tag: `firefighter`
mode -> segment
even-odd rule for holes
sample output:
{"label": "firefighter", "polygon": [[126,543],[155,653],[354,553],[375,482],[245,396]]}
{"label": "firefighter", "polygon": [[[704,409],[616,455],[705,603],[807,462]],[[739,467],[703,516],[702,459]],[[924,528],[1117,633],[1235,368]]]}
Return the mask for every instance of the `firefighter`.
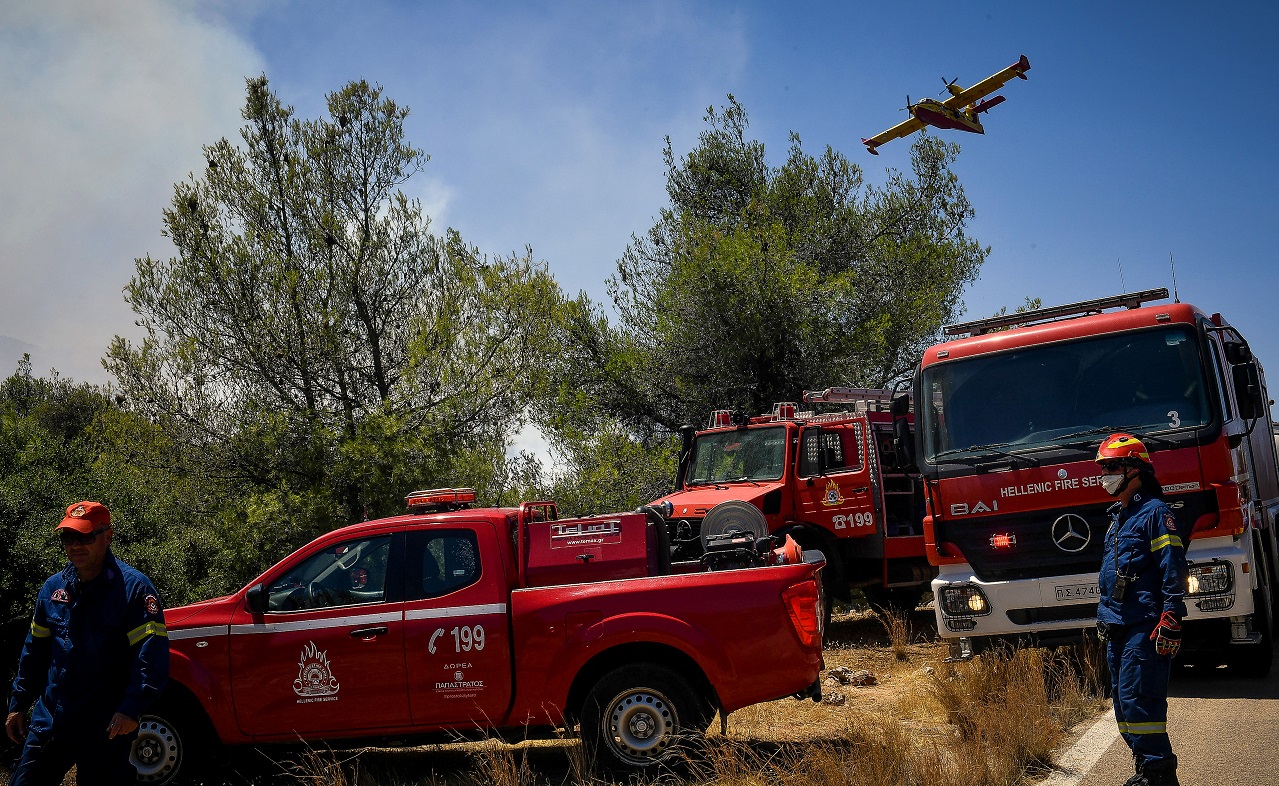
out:
{"label": "firefighter", "polygon": [[10,786],[39,786],[59,784],[72,765],[77,766],[77,782],[83,786],[133,784],[137,774],[129,759],[140,716],[163,689],[168,677],[169,653],[163,614],[155,588],[145,575],[114,558],[110,550],[113,532],[109,510],[101,503],[86,501],[71,505],[56,529],[69,562],[64,569],[47,580],[37,595],[34,617],[20,659],[5,725],[9,738],[25,747],[9,782]]}
{"label": "firefighter", "polygon": [[1176,760],[1166,730],[1168,685],[1171,659],[1179,650],[1187,573],[1183,541],[1171,509],[1162,501],[1162,489],[1155,476],[1147,449],[1135,435],[1117,432],[1101,443],[1095,461],[1101,466],[1103,488],[1118,500],[1110,509],[1111,523],[1105,537],[1105,551],[1099,577],[1098,631],[1105,644],[1111,679],[1114,710],[1119,730],[1132,752],[1136,772],[1124,786],[1177,786]]}

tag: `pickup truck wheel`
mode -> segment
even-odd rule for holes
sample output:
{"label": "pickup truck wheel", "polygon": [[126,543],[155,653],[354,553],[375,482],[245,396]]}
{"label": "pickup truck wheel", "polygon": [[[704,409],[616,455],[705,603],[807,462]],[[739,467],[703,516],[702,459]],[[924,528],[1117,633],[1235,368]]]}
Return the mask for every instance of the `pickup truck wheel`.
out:
{"label": "pickup truck wheel", "polygon": [[209,735],[213,734],[212,729],[191,714],[172,707],[161,706],[143,715],[139,722],[137,736],[129,758],[137,771],[137,783],[149,786],[163,786],[192,781],[198,776],[207,775],[205,767],[213,753]]}
{"label": "pickup truck wheel", "polygon": [[645,664],[621,667],[608,674],[597,683],[585,700],[581,716],[581,736],[590,760],[607,769],[647,773],[680,761],[688,743],[702,736],[709,721],[709,713],[697,694],[681,676],[661,666]]}

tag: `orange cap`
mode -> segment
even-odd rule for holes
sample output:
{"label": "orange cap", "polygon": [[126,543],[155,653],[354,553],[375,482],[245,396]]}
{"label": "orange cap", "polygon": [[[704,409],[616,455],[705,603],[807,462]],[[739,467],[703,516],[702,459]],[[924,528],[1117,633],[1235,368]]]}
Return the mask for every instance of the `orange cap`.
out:
{"label": "orange cap", "polygon": [[85,534],[111,527],[111,519],[109,511],[102,503],[90,501],[82,501],[69,506],[63,519],[56,529],[71,529]]}

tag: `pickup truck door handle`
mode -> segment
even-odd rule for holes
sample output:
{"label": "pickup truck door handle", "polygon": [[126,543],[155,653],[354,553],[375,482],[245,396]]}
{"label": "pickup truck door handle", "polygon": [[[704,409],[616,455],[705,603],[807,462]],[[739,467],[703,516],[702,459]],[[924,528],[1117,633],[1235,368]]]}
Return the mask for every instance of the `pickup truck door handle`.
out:
{"label": "pickup truck door handle", "polygon": [[349,635],[353,638],[373,638],[380,635],[386,635],[389,631],[388,627],[384,626],[376,626],[374,627],[358,628],[350,631]]}

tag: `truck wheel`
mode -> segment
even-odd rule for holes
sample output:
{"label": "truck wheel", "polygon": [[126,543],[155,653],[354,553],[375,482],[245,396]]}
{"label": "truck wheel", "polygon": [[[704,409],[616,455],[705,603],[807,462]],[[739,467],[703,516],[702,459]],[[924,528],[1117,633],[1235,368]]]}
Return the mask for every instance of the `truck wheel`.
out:
{"label": "truck wheel", "polygon": [[207,767],[216,744],[213,730],[207,722],[194,711],[183,710],[175,706],[162,704],[143,715],[139,722],[138,735],[129,758],[137,771],[137,783],[149,786],[163,786],[193,781],[197,776],[207,776]]}
{"label": "truck wheel", "polygon": [[869,586],[862,589],[868,603],[880,608],[907,615],[913,613],[921,602],[924,591],[921,587],[900,587],[886,588],[878,586]]}
{"label": "truck wheel", "polygon": [[1227,666],[1239,676],[1254,678],[1264,677],[1269,674],[1274,656],[1272,618],[1270,593],[1263,587],[1254,592],[1254,608],[1253,621],[1254,629],[1262,635],[1262,640],[1258,644],[1235,647],[1231,644],[1232,650],[1227,660]]}
{"label": "truck wheel", "polygon": [[664,667],[650,664],[636,664],[618,668],[602,678],[586,697],[581,714],[581,736],[589,761],[609,770],[649,773],[674,764],[682,758],[690,743],[701,737],[709,721],[709,712],[690,685],[678,674]]}

